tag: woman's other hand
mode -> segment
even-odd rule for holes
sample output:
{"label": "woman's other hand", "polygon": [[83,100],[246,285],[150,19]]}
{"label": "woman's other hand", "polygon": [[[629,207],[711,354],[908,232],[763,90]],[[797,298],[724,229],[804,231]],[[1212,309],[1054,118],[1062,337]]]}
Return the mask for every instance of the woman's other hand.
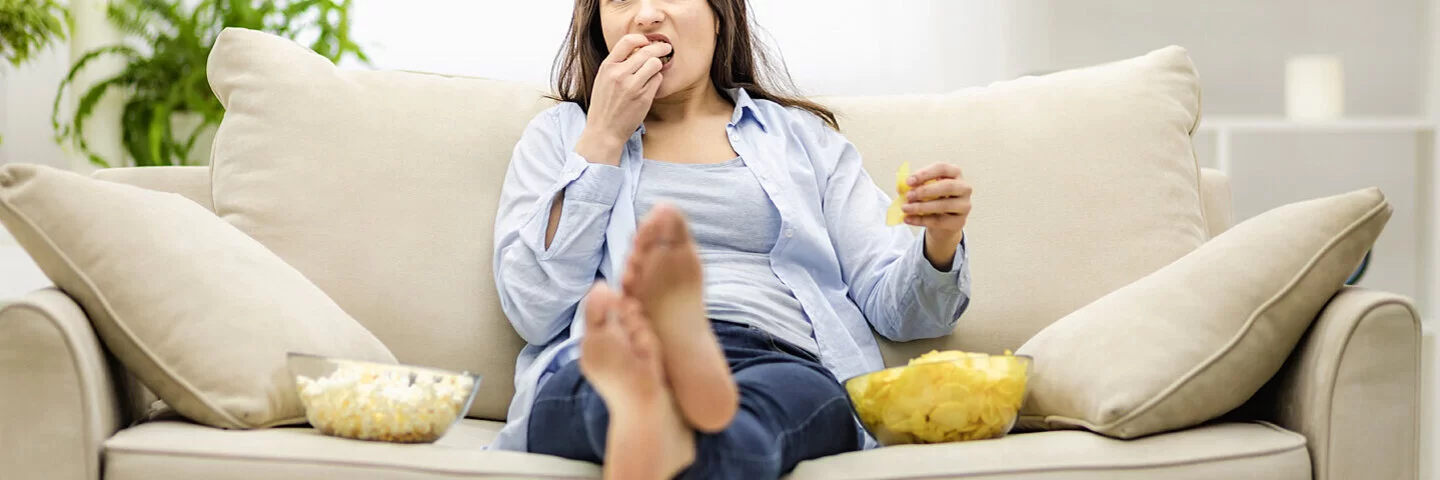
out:
{"label": "woman's other hand", "polygon": [[647,115],[663,77],[660,72],[664,65],[660,58],[671,53],[673,47],[667,42],[653,42],[641,34],[630,34],[621,38],[599,68],[587,115],[587,124],[575,148],[576,152],[592,163],[618,165],[622,148]]}
{"label": "woman's other hand", "polygon": [[946,163],[936,163],[914,173],[907,179],[907,184],[911,187],[902,210],[906,215],[904,220],[906,224],[925,227],[926,257],[938,270],[949,270],[958,244],[963,240],[963,231],[971,211],[971,201],[972,187],[964,178],[960,167]]}

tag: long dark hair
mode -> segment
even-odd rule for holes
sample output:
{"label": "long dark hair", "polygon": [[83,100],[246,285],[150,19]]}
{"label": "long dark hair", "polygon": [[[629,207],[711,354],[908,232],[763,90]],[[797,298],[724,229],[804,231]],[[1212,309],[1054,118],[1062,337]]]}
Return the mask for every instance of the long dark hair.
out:
{"label": "long dark hair", "polygon": [[[784,66],[772,63],[761,43],[753,34],[748,18],[748,0],[707,0],[720,25],[709,77],[718,89],[744,88],[752,98],[769,100],[784,106],[800,108],[816,115],[832,128],[839,129],[835,114],[824,106],[794,94],[795,88]],[[554,64],[553,75],[558,100],[578,103],[587,113],[595,79],[601,64],[608,54],[599,16],[599,0],[576,0],[570,29]]]}

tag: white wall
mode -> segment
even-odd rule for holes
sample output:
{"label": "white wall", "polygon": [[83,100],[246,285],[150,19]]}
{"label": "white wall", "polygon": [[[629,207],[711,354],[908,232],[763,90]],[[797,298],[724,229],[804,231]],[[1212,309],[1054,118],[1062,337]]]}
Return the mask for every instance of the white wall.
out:
{"label": "white wall", "polygon": [[[882,3],[866,0],[765,0],[753,2],[755,18],[772,48],[778,46],[796,81],[807,94],[873,94],[939,92],[973,80],[988,82],[998,77],[1000,69],[992,67],[985,75],[968,75],[956,65],[994,63],[999,54],[970,46],[1002,43],[982,19],[1004,10],[995,2],[956,2],[949,0],[894,0]],[[354,18],[356,38],[371,46],[373,62],[379,68],[417,70],[548,84],[551,65],[569,23],[572,2],[564,0],[532,2],[476,2],[464,0],[413,0],[403,3],[369,0],[357,2]]]}
{"label": "white wall", "polygon": [[1127,57],[1164,45],[1177,44],[1188,48],[1201,73],[1207,114],[1279,114],[1283,112],[1283,69],[1286,56],[1311,53],[1334,53],[1345,61],[1348,113],[1363,115],[1423,115],[1431,31],[1428,27],[1430,0],[1357,1],[1353,0],[1145,0],[1013,0],[1043,15],[1032,15],[1026,31],[1039,32],[1045,47],[1031,50],[1015,60],[1020,69],[1012,73],[1075,67]]}
{"label": "white wall", "polygon": [[53,140],[53,131],[50,124],[51,107],[55,92],[55,88],[63,77],[68,59],[68,48],[61,46],[46,50],[18,70],[7,63],[0,66],[0,121],[0,134],[4,134],[4,140],[0,147],[0,165],[10,162],[39,163],[63,168],[68,166],[68,156]]}

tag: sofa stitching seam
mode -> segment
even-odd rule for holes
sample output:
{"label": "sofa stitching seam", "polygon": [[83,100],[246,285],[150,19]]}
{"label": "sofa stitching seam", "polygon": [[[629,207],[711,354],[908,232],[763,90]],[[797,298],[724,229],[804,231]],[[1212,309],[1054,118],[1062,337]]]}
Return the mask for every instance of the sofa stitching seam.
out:
{"label": "sofa stitching seam", "polygon": [[[1164,461],[1146,464],[1126,465],[1055,466],[1024,469],[1023,473],[1033,473],[1075,471],[1134,470],[1192,465],[1221,461],[1230,461],[1279,455],[1306,448],[1306,443],[1302,441],[1297,444],[1254,452],[1246,452],[1227,455],[1221,455],[1181,460]],[[1013,470],[1007,471],[1000,471],[992,470],[979,472],[966,473],[958,475],[951,473],[942,473],[907,476],[888,477],[889,480],[922,480],[946,478],[964,478],[991,475],[999,473],[1022,473]],[[1292,434],[1295,432],[1283,431]]]}
{"label": "sofa stitching seam", "polygon": [[[509,476],[516,474],[501,472],[479,472],[433,467],[420,467],[408,465],[400,465],[348,460],[344,461],[324,459],[271,457],[254,455],[217,454],[206,452],[179,452],[154,449],[126,447],[107,447],[106,453],[121,453],[135,455],[148,455],[166,457],[185,457],[282,463],[358,467],[383,469],[399,471],[430,472],[444,474],[469,475],[478,475],[482,478],[489,478]],[[564,479],[588,479],[594,477],[540,474],[523,474],[527,478]]]}

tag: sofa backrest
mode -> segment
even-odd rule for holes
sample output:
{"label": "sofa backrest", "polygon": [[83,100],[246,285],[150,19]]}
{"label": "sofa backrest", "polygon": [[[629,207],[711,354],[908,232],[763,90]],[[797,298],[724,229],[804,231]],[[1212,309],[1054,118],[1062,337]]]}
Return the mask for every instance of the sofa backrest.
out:
{"label": "sofa backrest", "polygon": [[[547,105],[537,86],[396,72],[342,71],[294,43],[258,32],[230,29],[220,36],[209,63],[210,81],[229,111],[216,136],[210,176],[187,169],[121,170],[100,177],[181,193],[205,203],[203,181],[210,180],[210,207],[303,272],[391,348],[400,361],[481,373],[485,381],[470,416],[503,420],[513,389],[514,362],[522,345],[501,312],[491,273],[493,217],[512,148],[530,118]],[[857,145],[873,178],[889,193],[896,165],[907,160],[917,167],[941,160],[958,163],[976,186],[975,213],[967,230],[974,280],[974,299],[954,336],[884,349],[891,365],[934,347],[996,352],[1015,347],[1055,319],[1180,257],[1208,238],[1190,135],[1199,113],[1195,73],[1182,49],[1169,48],[1123,62],[938,96],[824,98],[841,113],[842,130]]]}
{"label": "sofa backrest", "polygon": [[822,99],[840,113],[842,129],[862,153],[869,174],[892,195],[894,172],[901,162],[909,161],[915,169],[939,160],[957,163],[974,186],[973,211],[966,228],[972,274],[972,302],[950,338],[896,344],[881,342],[888,364],[895,365],[936,348],[996,353],[1016,348],[1053,321],[1185,255],[1209,238],[1191,135],[1199,120],[1199,89],[1196,73],[1184,50],[1173,46],[1132,59],[1038,77],[1028,77],[948,94]]}

